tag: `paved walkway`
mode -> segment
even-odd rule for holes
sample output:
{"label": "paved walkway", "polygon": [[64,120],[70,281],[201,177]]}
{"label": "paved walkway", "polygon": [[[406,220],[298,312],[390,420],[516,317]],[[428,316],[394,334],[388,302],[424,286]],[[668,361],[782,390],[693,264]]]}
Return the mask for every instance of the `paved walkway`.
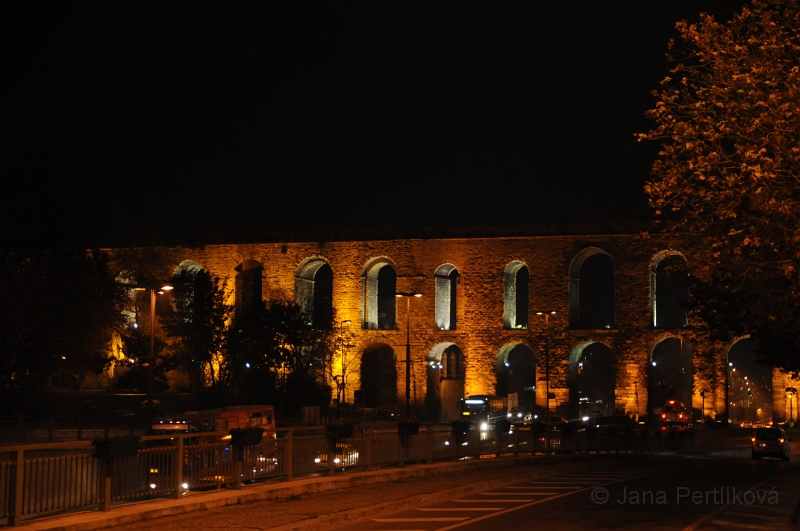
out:
{"label": "paved walkway", "polygon": [[[114,506],[109,512],[88,511],[23,523],[19,528],[28,531],[79,531],[112,528],[119,531],[181,529],[272,529],[280,531],[317,529],[342,524],[361,517],[421,504],[557,472],[559,464],[587,458],[578,456],[547,456],[489,459],[417,465],[297,479],[289,482],[277,482],[245,486],[242,490],[224,490],[190,494],[179,500],[165,499]],[[231,505],[243,506],[241,511],[232,510]]]}

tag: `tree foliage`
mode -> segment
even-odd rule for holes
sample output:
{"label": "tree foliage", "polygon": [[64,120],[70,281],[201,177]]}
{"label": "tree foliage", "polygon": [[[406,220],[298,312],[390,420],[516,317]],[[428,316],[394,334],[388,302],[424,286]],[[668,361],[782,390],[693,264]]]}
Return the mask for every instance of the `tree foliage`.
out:
{"label": "tree foliage", "polygon": [[257,384],[259,378],[266,382],[273,381],[280,387],[280,399],[282,403],[289,396],[287,407],[294,410],[304,405],[319,405],[330,401],[330,389],[324,381],[331,357],[334,334],[332,330],[315,328],[311,324],[311,316],[294,303],[281,300],[260,301],[234,321],[228,339],[228,362],[231,373],[230,380],[237,383],[237,392],[253,395],[250,387]]}
{"label": "tree foliage", "polygon": [[225,301],[227,296],[220,279],[202,270],[197,272],[182,270],[173,280],[172,303],[160,318],[169,339],[168,349],[170,365],[182,369],[188,374],[192,391],[196,394],[201,393],[208,387],[214,388],[220,385],[219,361],[225,345],[227,325],[232,309]]}
{"label": "tree foliage", "polygon": [[110,338],[122,323],[121,310],[125,293],[109,274],[107,255],[100,251],[59,250],[26,253],[0,252],[0,385],[17,387],[23,389],[40,389],[49,385],[56,376],[69,378],[77,388],[87,374],[102,372],[109,362],[108,351]]}
{"label": "tree foliage", "polygon": [[671,72],[654,94],[658,102],[648,114],[657,126],[639,139],[662,141],[662,148],[653,167],[653,179],[644,187],[659,219],[671,230],[684,232],[706,244],[709,254],[694,282],[693,303],[698,313],[721,338],[750,334],[760,343],[762,360],[789,371],[800,371],[800,342],[796,327],[800,313],[800,277],[796,268],[800,252],[800,82],[800,7],[797,0],[755,0],[726,24],[702,14],[698,24],[679,23],[680,41],[670,43]]}

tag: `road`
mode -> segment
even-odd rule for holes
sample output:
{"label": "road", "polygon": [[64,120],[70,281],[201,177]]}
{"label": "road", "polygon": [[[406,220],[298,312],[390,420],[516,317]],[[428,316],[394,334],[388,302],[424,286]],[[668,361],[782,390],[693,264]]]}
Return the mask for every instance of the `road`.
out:
{"label": "road", "polygon": [[[116,526],[117,531],[180,529],[343,529],[363,531],[447,530],[482,531],[488,529],[606,529],[707,530],[712,529],[771,530],[796,529],[792,521],[800,496],[800,466],[775,460],[750,461],[748,432],[743,430],[738,435],[714,440],[691,454],[633,454],[589,456],[581,461],[547,465],[543,462],[519,467],[467,470],[459,473],[410,478],[277,500],[217,508]],[[346,516],[346,526],[334,528],[343,521]]]}
{"label": "road", "polygon": [[747,436],[743,435],[736,440],[727,441],[722,448],[691,455],[665,456],[633,456],[611,461],[600,459],[567,467],[550,476],[505,486],[365,519],[347,525],[346,529],[359,531],[436,530],[483,531],[487,529],[563,529],[700,530],[723,529],[762,530],[797,529],[793,521],[800,497],[800,467],[776,460],[751,461]]}

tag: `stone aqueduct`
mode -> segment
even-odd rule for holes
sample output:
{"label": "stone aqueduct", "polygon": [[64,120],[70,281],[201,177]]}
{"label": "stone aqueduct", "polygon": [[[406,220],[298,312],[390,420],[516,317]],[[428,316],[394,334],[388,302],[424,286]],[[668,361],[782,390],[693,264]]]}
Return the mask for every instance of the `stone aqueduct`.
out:
{"label": "stone aqueduct", "polygon": [[[340,374],[344,355],[346,381],[345,400],[371,407],[389,407],[406,403],[405,351],[408,333],[411,354],[410,403],[444,420],[455,418],[457,399],[466,395],[516,393],[520,401],[544,410],[549,371],[550,410],[573,417],[587,401],[609,413],[642,416],[663,404],[664,398],[678,398],[712,418],[725,413],[727,357],[736,340],[714,345],[678,302],[686,290],[675,264],[697,269],[703,250],[659,235],[635,234],[533,236],[210,245],[206,247],[169,249],[179,257],[178,267],[199,266],[225,280],[240,307],[253,297],[290,299],[314,310],[314,315],[345,327],[352,340],[335,352],[333,374]],[[772,381],[775,420],[789,419],[789,406],[783,389],[792,384],[776,371]],[[397,299],[397,293],[422,293],[421,298]]]}

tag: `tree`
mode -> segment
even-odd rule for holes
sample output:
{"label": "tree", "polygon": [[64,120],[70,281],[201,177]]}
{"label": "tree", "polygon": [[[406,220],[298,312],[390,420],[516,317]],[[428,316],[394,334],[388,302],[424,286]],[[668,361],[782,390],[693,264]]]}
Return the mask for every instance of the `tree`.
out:
{"label": "tree", "polygon": [[[264,388],[265,382],[273,382],[279,389],[271,397],[281,399],[280,407],[296,413],[301,406],[327,404],[330,400],[330,389],[323,381],[325,368],[330,364],[334,331],[327,329],[316,329],[311,324],[311,317],[296,304],[280,300],[272,300],[267,302],[259,301],[233,323],[227,343],[228,364],[231,382],[238,382],[233,388],[249,397],[270,391]],[[259,390],[253,389],[254,384]]]}
{"label": "tree", "polygon": [[761,346],[760,360],[796,374],[800,369],[800,339],[796,326],[800,313],[800,280],[796,264],[800,254],[800,89],[800,7],[797,0],[755,0],[726,24],[702,14],[699,24],[679,23],[680,43],[671,42],[668,57],[673,66],[655,94],[658,103],[647,115],[656,122],[656,127],[638,139],[662,141],[662,148],[653,167],[653,178],[645,188],[658,219],[670,230],[682,232],[705,243],[710,252],[698,275],[693,278],[692,305],[718,338],[750,334]]}
{"label": "tree", "polygon": [[62,249],[57,251],[17,252],[0,252],[0,386],[17,388],[24,391],[41,389],[49,385],[55,376],[69,377],[77,389],[87,374],[102,372],[109,364],[109,338],[123,325],[121,312],[125,293],[110,275],[108,257],[101,251],[70,250]]}
{"label": "tree", "polygon": [[179,275],[173,278],[173,303],[160,319],[170,341],[167,349],[170,354],[169,365],[183,369],[188,374],[192,391],[196,396],[204,394],[207,389],[214,389],[220,385],[220,362],[225,344],[227,324],[233,308],[224,302],[227,296],[219,278],[203,271],[194,272],[183,269]]}

